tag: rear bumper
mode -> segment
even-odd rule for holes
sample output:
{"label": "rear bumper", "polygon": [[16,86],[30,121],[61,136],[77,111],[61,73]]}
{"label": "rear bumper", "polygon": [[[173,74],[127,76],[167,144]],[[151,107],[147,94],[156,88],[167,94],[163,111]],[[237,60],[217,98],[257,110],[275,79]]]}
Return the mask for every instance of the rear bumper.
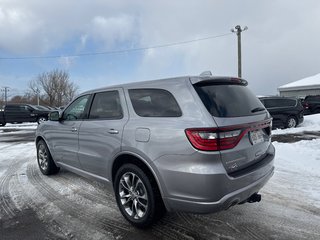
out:
{"label": "rear bumper", "polygon": [[164,202],[168,211],[179,211],[197,213],[211,213],[227,209],[231,206],[244,201],[249,198],[252,194],[256,193],[264,186],[274,173],[274,168],[273,163],[275,150],[272,144],[270,144],[265,158],[258,163],[253,165],[246,170],[242,170],[237,174],[228,174],[221,162],[220,156],[216,155],[200,153],[198,152],[192,155],[184,156],[177,155],[169,157],[167,156],[154,162],[158,170],[158,178],[160,182]]}
{"label": "rear bumper", "polygon": [[226,195],[218,201],[212,202],[203,202],[183,200],[178,198],[168,198],[164,199],[167,205],[169,211],[179,211],[196,213],[203,214],[216,212],[230,208],[230,207],[242,202],[249,198],[253,194],[258,192],[267,182],[272,176],[274,172],[274,168],[272,168],[269,173],[260,179],[247,186],[234,191]]}

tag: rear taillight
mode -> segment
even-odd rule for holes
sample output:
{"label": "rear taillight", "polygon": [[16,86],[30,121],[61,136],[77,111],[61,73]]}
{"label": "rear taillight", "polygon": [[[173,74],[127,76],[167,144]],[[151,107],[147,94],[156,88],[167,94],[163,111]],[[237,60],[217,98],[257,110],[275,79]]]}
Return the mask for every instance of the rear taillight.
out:
{"label": "rear taillight", "polygon": [[186,129],[186,134],[189,140],[194,147],[199,150],[208,151],[216,151],[230,149],[234,148],[238,143],[246,132],[245,129],[239,129],[223,131],[217,128],[218,129]]}
{"label": "rear taillight", "polygon": [[187,137],[194,148],[204,151],[217,151],[231,149],[235,147],[240,141],[245,134],[251,131],[255,131],[260,129],[270,138],[271,134],[272,124],[272,118],[267,120],[263,121],[231,126],[227,127],[219,128],[193,128],[185,130]]}

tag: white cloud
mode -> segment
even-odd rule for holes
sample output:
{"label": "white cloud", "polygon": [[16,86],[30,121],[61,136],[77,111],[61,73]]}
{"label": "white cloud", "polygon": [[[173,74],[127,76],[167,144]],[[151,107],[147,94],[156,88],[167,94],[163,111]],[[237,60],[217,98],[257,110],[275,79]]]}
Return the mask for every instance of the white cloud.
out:
{"label": "white cloud", "polygon": [[117,42],[122,42],[126,40],[131,40],[134,33],[134,19],[132,16],[124,15],[109,17],[99,16],[95,16],[92,20],[90,24],[87,36],[91,36],[94,40],[102,43],[109,48],[113,46]]}
{"label": "white cloud", "polygon": [[[304,1],[292,0],[259,1],[251,0],[238,1],[234,0],[219,1],[215,0],[160,1],[128,0],[113,1],[109,0],[82,1],[68,0],[44,1],[40,0],[0,0],[0,47],[2,51],[15,54],[47,54],[54,50],[65,49],[65,44],[76,40],[75,46],[68,51],[101,51],[122,49],[126,46],[139,47],[150,46],[199,38],[229,32],[231,28],[238,24],[243,26],[248,24],[249,30],[243,33],[242,41],[243,59],[243,76],[248,79],[251,87],[259,94],[275,93],[276,87],[285,83],[320,72],[319,64],[320,52],[319,48],[320,34],[317,30],[320,19],[320,2],[316,0],[308,0]],[[149,50],[142,53],[142,59],[134,58],[138,66],[132,79],[149,79],[184,74],[197,74],[205,70],[212,70],[213,74],[224,75],[237,75],[236,35],[226,37],[214,39],[178,46]],[[71,68],[77,65],[69,59],[64,59],[59,62]],[[96,49],[89,49],[91,41],[95,43]],[[101,70],[101,75],[105,74],[105,70]]]}

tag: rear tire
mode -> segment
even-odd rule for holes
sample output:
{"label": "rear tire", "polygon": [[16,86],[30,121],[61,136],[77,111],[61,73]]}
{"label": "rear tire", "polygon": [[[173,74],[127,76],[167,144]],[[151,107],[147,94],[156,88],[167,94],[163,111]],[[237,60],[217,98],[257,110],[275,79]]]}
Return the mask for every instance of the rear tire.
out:
{"label": "rear tire", "polygon": [[55,174],[60,170],[56,165],[53,160],[50,152],[46,144],[43,140],[40,140],[37,144],[37,160],[40,170],[44,175],[48,175]]}
{"label": "rear tire", "polygon": [[292,116],[289,116],[286,123],[286,128],[294,128],[298,125],[298,121],[297,121],[296,117]]}
{"label": "rear tire", "polygon": [[5,126],[7,124],[5,123],[0,122],[0,126]]}
{"label": "rear tire", "polygon": [[157,186],[153,179],[147,176],[142,169],[135,165],[128,163],[120,167],[115,176],[114,189],[117,203],[120,211],[126,220],[136,227],[141,228],[145,228],[149,227],[163,216],[165,212],[165,208]]}

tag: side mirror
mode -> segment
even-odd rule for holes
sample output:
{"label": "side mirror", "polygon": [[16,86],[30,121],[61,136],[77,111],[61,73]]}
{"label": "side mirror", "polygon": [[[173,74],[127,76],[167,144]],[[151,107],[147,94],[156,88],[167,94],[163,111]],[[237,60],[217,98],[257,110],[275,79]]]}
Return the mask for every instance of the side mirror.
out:
{"label": "side mirror", "polygon": [[52,111],[54,112],[50,112],[49,115],[49,120],[52,121],[59,121],[60,120],[60,116],[59,111]]}

